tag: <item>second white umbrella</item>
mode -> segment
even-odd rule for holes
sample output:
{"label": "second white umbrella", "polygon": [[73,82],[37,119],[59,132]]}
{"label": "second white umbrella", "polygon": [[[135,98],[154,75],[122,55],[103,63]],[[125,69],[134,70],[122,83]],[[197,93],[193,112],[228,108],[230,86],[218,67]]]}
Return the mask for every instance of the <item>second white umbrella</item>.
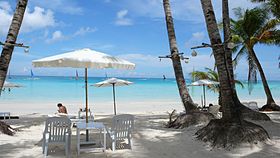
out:
{"label": "second white umbrella", "polygon": [[116,116],[116,108],[115,93],[115,86],[126,86],[134,83],[129,81],[128,81],[115,78],[112,78],[105,80],[101,82],[96,83],[92,86],[99,87],[105,87],[112,86],[113,90],[113,94],[114,108],[114,113]]}
{"label": "second white umbrella", "polygon": [[219,84],[219,82],[212,81],[207,79],[204,79],[196,81],[192,83],[190,83],[192,84],[188,86],[203,86],[203,90],[204,100],[203,107],[207,106],[206,105],[206,99],[205,90],[205,86],[206,86],[212,85]]}

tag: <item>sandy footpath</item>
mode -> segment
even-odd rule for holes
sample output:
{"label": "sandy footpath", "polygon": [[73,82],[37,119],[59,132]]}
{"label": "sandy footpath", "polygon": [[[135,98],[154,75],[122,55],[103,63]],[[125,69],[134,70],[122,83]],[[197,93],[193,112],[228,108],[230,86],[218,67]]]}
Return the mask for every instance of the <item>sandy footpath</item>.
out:
{"label": "sandy footpath", "polygon": [[[91,152],[81,152],[79,157],[90,158],[98,157],[99,158],[123,158],[173,158],[184,158],[188,157],[199,158],[205,158],[244,157],[255,158],[280,157],[280,113],[267,113],[273,120],[273,122],[254,122],[261,125],[268,131],[271,139],[265,143],[252,145],[245,144],[238,148],[230,151],[222,149],[212,149],[205,143],[197,141],[194,134],[200,128],[204,125],[194,126],[184,129],[169,129],[162,127],[167,120],[167,114],[136,114],[135,129],[133,135],[133,143],[132,150],[126,148],[126,146],[122,149],[112,152],[109,137],[107,137],[107,148],[106,152],[93,153]],[[0,134],[0,158],[38,158],[43,157],[41,145],[42,143],[42,134],[44,127],[44,122],[47,116],[39,114],[22,115],[19,120],[8,120],[7,123],[20,130],[15,136],[9,136]],[[52,146],[48,157],[51,158],[65,157],[63,146]],[[77,157],[76,142],[76,129],[72,127],[72,136],[71,153],[72,157]],[[96,121],[104,122],[109,127],[112,115],[95,115]]]}

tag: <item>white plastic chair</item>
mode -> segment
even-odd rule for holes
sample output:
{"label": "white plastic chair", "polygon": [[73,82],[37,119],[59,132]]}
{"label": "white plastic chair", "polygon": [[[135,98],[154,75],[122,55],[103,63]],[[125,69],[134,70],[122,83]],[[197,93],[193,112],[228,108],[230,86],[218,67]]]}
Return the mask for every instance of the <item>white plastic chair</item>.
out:
{"label": "white plastic chair", "polygon": [[208,112],[212,114],[213,114],[216,119],[220,119],[222,117],[222,113],[220,111],[219,113],[220,105],[212,105],[214,106],[209,106],[209,108]]}
{"label": "white plastic chair", "polygon": [[132,149],[132,131],[134,127],[134,116],[129,114],[123,114],[121,115],[117,115],[112,118],[112,127],[108,132],[112,140],[112,151],[115,151],[117,142],[122,142],[126,140],[127,138],[130,149]]}
{"label": "white plastic chair", "polygon": [[247,102],[243,102],[241,103],[247,107],[249,107],[249,103]]}
{"label": "white plastic chair", "polygon": [[247,104],[249,104],[248,107],[253,110],[255,111],[259,111],[258,105],[257,102],[253,101],[251,101]]}
{"label": "white plastic chair", "polygon": [[8,120],[9,118],[10,120],[10,112],[0,112],[0,116],[3,116],[4,121],[6,119],[7,119],[6,117],[8,116]]}
{"label": "white plastic chair", "polygon": [[68,158],[70,155],[69,153],[71,145],[71,122],[69,118],[65,117],[50,117],[46,119],[45,129],[43,133],[43,144],[42,142],[43,153],[45,156],[45,158],[48,154],[48,148],[49,144],[64,144],[65,148],[65,153]]}

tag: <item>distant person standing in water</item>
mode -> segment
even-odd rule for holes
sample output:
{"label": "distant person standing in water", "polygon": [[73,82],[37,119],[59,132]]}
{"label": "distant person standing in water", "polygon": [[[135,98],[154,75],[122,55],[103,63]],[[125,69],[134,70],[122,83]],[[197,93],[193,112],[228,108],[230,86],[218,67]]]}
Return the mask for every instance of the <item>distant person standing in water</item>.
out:
{"label": "distant person standing in water", "polygon": [[165,74],[164,76],[163,74],[163,80],[167,79],[166,78]]}
{"label": "distant person standing in water", "polygon": [[65,106],[64,106],[60,103],[57,104],[58,109],[58,113],[62,113],[67,114],[67,110]]}

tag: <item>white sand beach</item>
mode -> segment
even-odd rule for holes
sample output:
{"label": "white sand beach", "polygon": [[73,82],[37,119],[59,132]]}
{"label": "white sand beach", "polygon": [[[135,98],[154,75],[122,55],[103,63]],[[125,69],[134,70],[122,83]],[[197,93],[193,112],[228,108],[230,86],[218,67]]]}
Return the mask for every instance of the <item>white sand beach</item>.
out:
{"label": "white sand beach", "polygon": [[[280,113],[275,112],[267,113],[273,120],[273,122],[254,122],[261,125],[266,129],[270,136],[270,140],[265,143],[261,143],[252,145],[245,144],[238,148],[232,150],[218,149],[213,149],[206,144],[195,139],[195,132],[205,125],[194,126],[184,129],[172,129],[164,128],[164,124],[168,118],[168,114],[135,114],[135,128],[133,134],[133,143],[132,150],[124,148],[112,152],[109,137],[107,137],[107,149],[104,153],[81,152],[80,157],[88,158],[93,157],[103,158],[107,157],[118,158],[135,158],[146,158],[150,157],[155,158],[170,158],[174,157],[179,158],[192,157],[197,158],[210,157],[208,158],[243,157],[259,158],[270,157],[280,157]],[[13,136],[9,136],[0,134],[0,157],[7,158],[38,158],[43,157],[41,143],[42,145],[42,134],[44,127],[44,122],[47,116],[40,114],[31,114],[27,115],[21,115],[19,119],[5,121],[13,126],[12,127],[16,128],[20,130]],[[48,157],[52,158],[65,157],[63,146],[52,146]],[[71,157],[77,157],[76,140],[76,129],[72,128]],[[102,122],[109,127],[112,115],[96,115],[95,118],[97,122]]]}

